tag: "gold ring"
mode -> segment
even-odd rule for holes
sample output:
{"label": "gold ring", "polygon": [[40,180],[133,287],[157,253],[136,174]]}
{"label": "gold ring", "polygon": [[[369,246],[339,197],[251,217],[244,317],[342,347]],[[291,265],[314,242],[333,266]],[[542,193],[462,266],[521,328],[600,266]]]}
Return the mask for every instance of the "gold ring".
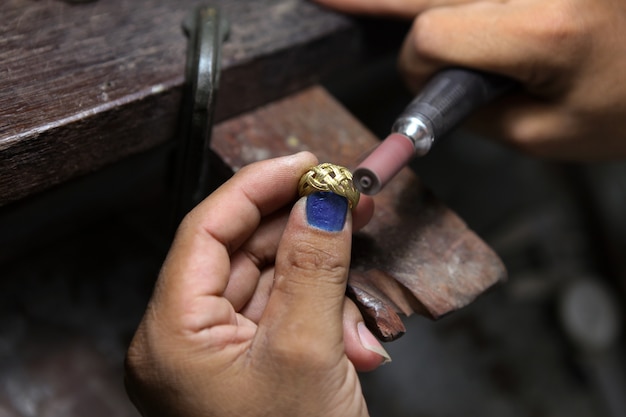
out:
{"label": "gold ring", "polygon": [[357,206],[360,196],[360,192],[354,187],[352,174],[347,168],[337,165],[329,163],[323,163],[309,169],[300,179],[298,189],[300,197],[306,196],[314,192],[332,192],[336,194],[344,196],[348,201],[351,209]]}

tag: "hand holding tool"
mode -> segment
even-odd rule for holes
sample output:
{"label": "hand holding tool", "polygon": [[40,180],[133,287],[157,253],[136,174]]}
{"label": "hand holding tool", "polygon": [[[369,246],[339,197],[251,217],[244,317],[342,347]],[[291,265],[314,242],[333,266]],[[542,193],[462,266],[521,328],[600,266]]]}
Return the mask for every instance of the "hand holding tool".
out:
{"label": "hand holding tool", "polygon": [[414,156],[424,156],[437,140],[451,131],[474,110],[495,98],[513,86],[513,81],[502,76],[460,68],[452,68],[441,71],[433,76],[421,92],[406,108],[393,124],[392,132],[354,171],[355,186],[363,193],[370,195],[378,193]]}

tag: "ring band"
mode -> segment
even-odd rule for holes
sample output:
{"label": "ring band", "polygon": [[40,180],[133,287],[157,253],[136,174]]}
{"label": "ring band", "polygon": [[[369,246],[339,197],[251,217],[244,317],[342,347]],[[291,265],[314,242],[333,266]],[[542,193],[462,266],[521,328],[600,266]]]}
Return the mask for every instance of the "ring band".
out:
{"label": "ring band", "polygon": [[343,196],[347,199],[351,209],[357,206],[360,196],[360,192],[354,187],[352,174],[347,168],[337,165],[329,163],[323,163],[309,169],[300,179],[298,189],[300,197],[306,196],[315,192],[331,192]]}

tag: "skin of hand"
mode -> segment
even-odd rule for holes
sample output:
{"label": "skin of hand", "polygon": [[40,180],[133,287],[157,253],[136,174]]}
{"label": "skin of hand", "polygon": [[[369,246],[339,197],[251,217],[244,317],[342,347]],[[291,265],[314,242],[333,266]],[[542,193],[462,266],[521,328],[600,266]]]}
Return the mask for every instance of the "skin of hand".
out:
{"label": "skin of hand", "polygon": [[348,12],[414,18],[414,23],[401,50],[399,65],[412,90],[417,91],[435,71],[444,67],[457,66],[472,68],[501,74],[518,81],[521,87],[477,112],[470,124],[489,136],[502,140],[532,155],[568,160],[597,160],[623,158],[626,154],[626,56],[623,52],[623,41],[626,37],[626,2],[615,0],[378,0],[315,0],[319,3]]}
{"label": "skin of hand", "polygon": [[345,199],[332,194],[345,218],[335,229],[319,228],[319,215],[337,214],[336,205],[329,212],[316,194],[296,200],[298,179],[318,161],[311,153],[304,152],[290,156],[259,162],[243,168],[186,216],[180,226],[157,281],[153,295],[127,353],[125,383],[130,398],[144,416],[324,416],[368,416],[367,409],[361,390],[356,370],[372,370],[389,359],[380,344],[366,328],[357,307],[345,297],[353,226],[364,226],[373,215],[373,202],[364,196],[351,214]]}

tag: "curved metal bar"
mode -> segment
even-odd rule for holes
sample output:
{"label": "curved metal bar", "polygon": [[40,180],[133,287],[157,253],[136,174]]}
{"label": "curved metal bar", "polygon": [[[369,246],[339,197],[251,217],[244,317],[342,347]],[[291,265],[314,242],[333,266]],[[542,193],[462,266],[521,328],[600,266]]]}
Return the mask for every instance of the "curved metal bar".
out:
{"label": "curved metal bar", "polygon": [[189,38],[186,67],[186,81],[181,114],[180,136],[177,151],[177,167],[176,182],[177,192],[175,220],[176,224],[211,191],[210,180],[210,152],[209,148],[213,125],[213,117],[219,82],[222,42],[226,39],[228,32],[228,25],[216,6],[199,6],[183,21],[183,28]]}

